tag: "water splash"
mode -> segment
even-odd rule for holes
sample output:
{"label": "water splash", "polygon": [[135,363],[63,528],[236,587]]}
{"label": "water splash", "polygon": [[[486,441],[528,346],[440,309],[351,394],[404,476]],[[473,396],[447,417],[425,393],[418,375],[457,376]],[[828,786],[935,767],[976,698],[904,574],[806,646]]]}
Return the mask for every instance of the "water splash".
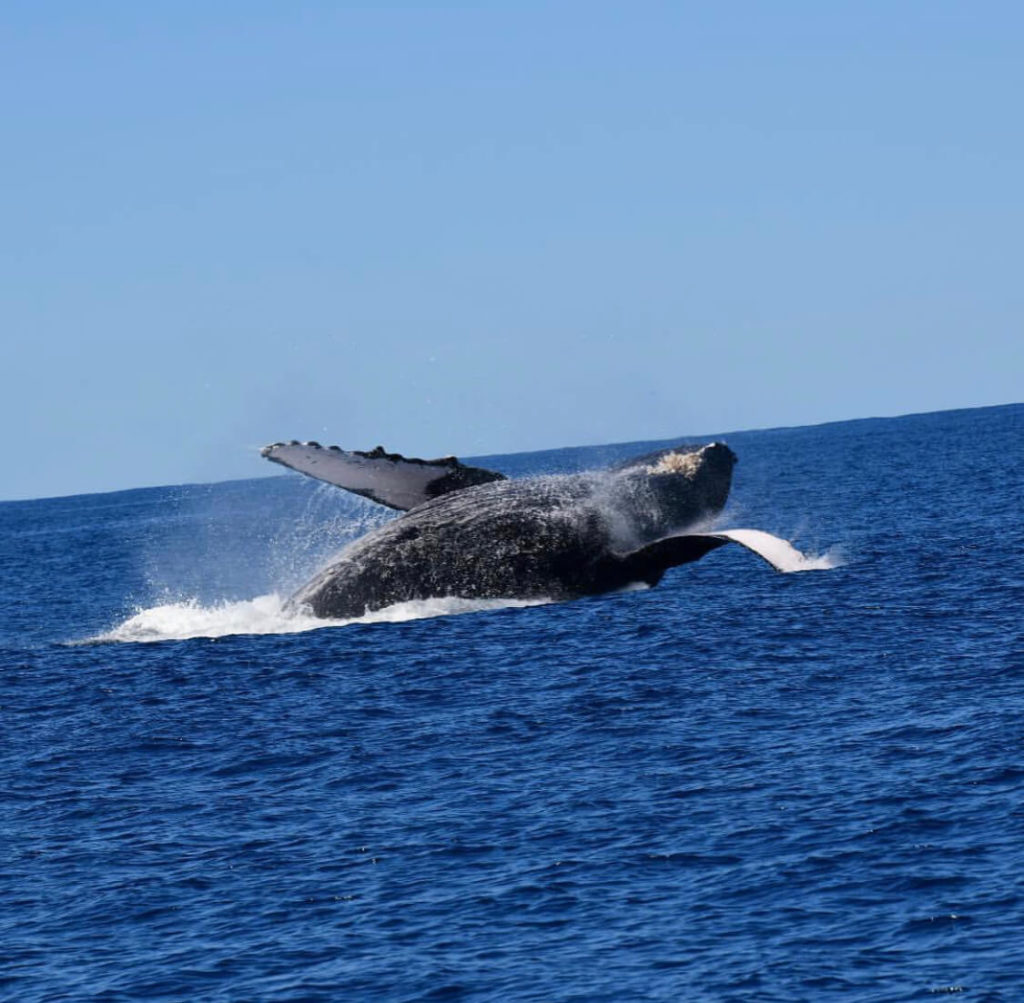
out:
{"label": "water splash", "polygon": [[476,600],[453,597],[442,597],[402,602],[355,618],[334,620],[318,618],[286,605],[284,597],[275,592],[248,600],[203,604],[195,599],[164,604],[142,609],[109,631],[88,639],[87,643],[112,642],[147,643],[159,641],[222,637],[240,634],[287,634],[360,623],[395,623],[432,617],[454,615],[506,608],[518,608],[544,604],[549,600],[491,599]]}
{"label": "water splash", "polygon": [[395,517],[395,513],[357,496],[344,496],[333,486],[320,483],[310,495],[304,510],[290,521],[280,523],[269,540],[268,568],[270,577],[269,587],[292,593],[347,545],[378,528]]}
{"label": "water splash", "polygon": [[804,554],[804,567],[798,570],[829,570],[841,567],[849,562],[849,557],[846,548],[840,545],[835,545],[820,554]]}

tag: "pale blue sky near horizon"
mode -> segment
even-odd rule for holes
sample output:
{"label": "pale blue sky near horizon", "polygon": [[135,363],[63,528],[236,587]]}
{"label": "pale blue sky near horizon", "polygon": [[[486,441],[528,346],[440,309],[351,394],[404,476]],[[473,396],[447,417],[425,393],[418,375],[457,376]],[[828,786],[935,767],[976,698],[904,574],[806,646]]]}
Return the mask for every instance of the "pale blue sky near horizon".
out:
{"label": "pale blue sky near horizon", "polygon": [[257,447],[292,437],[421,455],[478,455],[1015,402],[1024,398],[1022,126],[1024,7],[1007,2],[547,3],[420,4],[121,2],[31,4],[14,0],[0,14],[4,156],[0,158],[1,418],[8,449],[0,476],[0,500],[271,474]]}

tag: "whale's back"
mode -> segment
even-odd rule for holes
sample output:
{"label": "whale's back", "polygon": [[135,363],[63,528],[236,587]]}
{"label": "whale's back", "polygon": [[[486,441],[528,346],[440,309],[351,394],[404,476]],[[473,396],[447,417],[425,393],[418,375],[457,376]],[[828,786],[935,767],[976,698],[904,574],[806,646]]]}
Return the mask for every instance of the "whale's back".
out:
{"label": "whale's back", "polygon": [[504,481],[470,488],[427,502],[353,543],[291,598],[293,603],[308,605],[316,616],[347,617],[407,600],[452,595],[473,598],[505,597],[562,599],[585,592],[588,566],[607,550],[610,541],[608,521],[588,482],[578,477],[554,477],[523,481]]}

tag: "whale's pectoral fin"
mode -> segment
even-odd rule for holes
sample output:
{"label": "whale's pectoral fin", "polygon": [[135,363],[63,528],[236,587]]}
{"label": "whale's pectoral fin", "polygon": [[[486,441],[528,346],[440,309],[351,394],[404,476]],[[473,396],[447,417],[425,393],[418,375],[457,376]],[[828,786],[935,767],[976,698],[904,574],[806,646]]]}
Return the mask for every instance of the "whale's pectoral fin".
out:
{"label": "whale's pectoral fin", "polygon": [[785,540],[763,531],[751,529],[734,529],[703,533],[686,533],[667,537],[620,557],[628,575],[636,576],[631,579],[656,585],[668,568],[698,560],[711,551],[731,542],[740,544],[760,557],[780,572],[789,573],[824,567],[820,560],[807,557]]}
{"label": "whale's pectoral fin", "polygon": [[315,442],[278,443],[264,447],[260,454],[272,461],[401,511],[409,510],[426,501],[455,490],[505,478],[500,473],[464,465],[454,457],[426,460],[404,457],[399,454],[388,453],[380,446],[369,452],[345,451],[336,446],[324,447]]}
{"label": "whale's pectoral fin", "polygon": [[650,585],[656,585],[669,568],[698,560],[711,551],[727,544],[727,540],[705,534],[683,534],[664,538],[646,546],[620,556],[619,560],[627,582],[645,582]]}

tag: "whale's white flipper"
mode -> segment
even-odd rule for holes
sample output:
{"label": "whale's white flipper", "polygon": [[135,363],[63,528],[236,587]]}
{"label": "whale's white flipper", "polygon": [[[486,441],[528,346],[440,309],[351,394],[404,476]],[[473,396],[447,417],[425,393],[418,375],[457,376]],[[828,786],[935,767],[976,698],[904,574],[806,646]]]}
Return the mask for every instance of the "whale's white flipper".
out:
{"label": "whale's white flipper", "polygon": [[820,569],[824,567],[818,559],[809,557],[798,550],[786,540],[760,530],[752,529],[733,529],[718,531],[709,535],[739,544],[756,554],[780,572],[789,573]]}
{"label": "whale's white flipper", "polygon": [[324,447],[315,442],[278,443],[264,447],[260,453],[267,459],[403,512],[433,498],[464,487],[505,479],[503,474],[464,465],[454,457],[426,460],[404,457],[399,454],[388,453],[380,446],[369,452],[345,451],[336,446]]}
{"label": "whale's white flipper", "polygon": [[661,539],[618,558],[636,580],[656,584],[668,568],[698,560],[710,551],[731,542],[737,543],[756,554],[780,572],[789,573],[819,569],[830,566],[819,559],[807,557],[785,540],[763,531],[752,529],[730,529],[711,532],[675,534]]}

